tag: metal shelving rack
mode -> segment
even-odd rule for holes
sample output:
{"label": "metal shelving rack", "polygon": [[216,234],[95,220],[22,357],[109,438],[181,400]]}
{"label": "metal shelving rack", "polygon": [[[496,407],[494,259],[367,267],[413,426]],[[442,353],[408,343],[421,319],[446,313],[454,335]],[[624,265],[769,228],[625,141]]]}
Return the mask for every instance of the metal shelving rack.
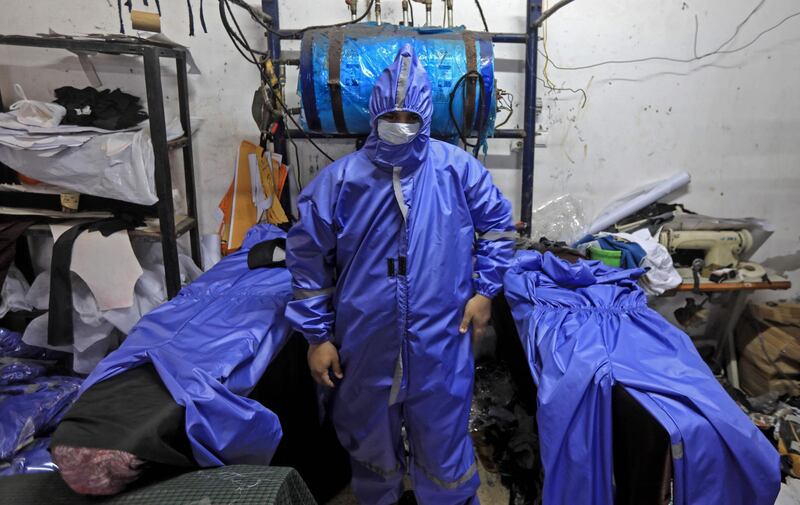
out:
{"label": "metal shelving rack", "polygon": [[[174,46],[144,40],[24,36],[10,35],[0,35],[0,45],[21,46],[69,50],[75,52],[93,52],[117,55],[141,56],[143,61],[151,139],[155,158],[154,173],[155,186],[158,202],[151,206],[140,205],[109,199],[101,199],[111,210],[124,208],[138,210],[148,216],[158,217],[160,230],[139,229],[130,231],[131,236],[161,241],[164,260],[167,294],[170,299],[180,291],[180,276],[177,239],[185,233],[189,233],[193,260],[201,266],[200,238],[197,217],[191,125],[190,120],[187,71],[187,49],[181,46]],[[181,124],[184,132],[182,137],[168,142],[167,137],[161,78],[161,58],[175,59]],[[169,157],[169,151],[182,148],[183,154],[183,164],[188,215],[176,218],[173,199]],[[32,232],[42,232],[34,226]]]}
{"label": "metal shelving rack", "polygon": [[[521,219],[525,226],[524,233],[529,237],[533,202],[534,156],[535,140],[536,86],[538,30],[536,23],[542,13],[542,0],[526,0],[526,33],[492,33],[492,42],[497,43],[524,44],[526,48],[525,64],[524,107],[523,129],[498,129],[491,138],[514,139],[523,139],[521,202]],[[262,0],[262,11],[272,18],[272,26],[277,29],[278,34],[270,33],[268,37],[270,52],[275,63],[300,64],[296,61],[281,61],[281,40],[296,40],[302,37],[289,30],[280,30],[279,0]],[[281,129],[274,136],[275,150],[286,158],[286,132]],[[333,134],[308,134],[312,138],[328,139],[359,138],[353,135]],[[301,139],[307,134],[289,130],[289,135],[295,139]],[[275,73],[280,72],[280,65],[275,65]]]}

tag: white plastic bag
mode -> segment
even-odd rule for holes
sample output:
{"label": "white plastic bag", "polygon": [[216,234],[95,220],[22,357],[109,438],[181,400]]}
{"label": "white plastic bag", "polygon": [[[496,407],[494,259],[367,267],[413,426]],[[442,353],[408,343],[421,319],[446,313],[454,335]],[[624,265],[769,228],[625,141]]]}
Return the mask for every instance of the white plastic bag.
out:
{"label": "white plastic bag", "polygon": [[19,122],[27,125],[47,127],[54,127],[59,125],[66,114],[66,110],[63,106],[53,103],[31,100],[27,98],[21,85],[15,84],[14,89],[18,97],[18,101],[12,104],[10,107]]}
{"label": "white plastic bag", "polygon": [[29,310],[32,308],[30,304],[26,302],[26,295],[30,287],[23,274],[13,265],[10,265],[6,278],[0,290],[0,317],[4,316],[10,311],[20,311]]}

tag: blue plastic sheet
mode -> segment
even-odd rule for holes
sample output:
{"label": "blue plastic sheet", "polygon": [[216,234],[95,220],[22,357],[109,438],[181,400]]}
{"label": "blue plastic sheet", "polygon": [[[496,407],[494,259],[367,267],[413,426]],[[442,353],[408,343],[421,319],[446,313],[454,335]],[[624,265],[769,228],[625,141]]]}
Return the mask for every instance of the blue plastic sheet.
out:
{"label": "blue plastic sheet", "polygon": [[45,375],[48,369],[46,364],[30,361],[21,361],[19,362],[13,362],[4,364],[0,364],[0,386],[29,382],[38,377]]}
{"label": "blue plastic sheet", "polygon": [[[454,97],[452,111],[461,131],[492,136],[496,109],[493,50],[490,35],[479,32],[469,32],[461,28],[416,28],[384,24],[380,26],[366,23],[342,28],[307,31],[302,39],[300,74],[298,82],[298,90],[303,110],[303,126],[308,130],[329,133],[337,133],[331,96],[329,57],[332,36],[342,38],[339,78],[345,127],[348,133],[365,135],[371,132],[369,105],[370,94],[379,76],[393,61],[400,48],[410,42],[430,79],[432,87],[433,115],[431,121],[431,135],[443,138],[457,138],[457,132],[450,115],[450,94],[462,76],[468,72],[467,45],[475,52],[476,71],[482,75],[480,79],[467,79],[461,83]],[[475,90],[471,124],[465,121],[465,90],[471,86]],[[485,131],[478,131],[485,125]]]}
{"label": "blue plastic sheet", "polygon": [[7,460],[13,456],[35,436],[46,433],[56,426],[76,397],[82,380],[74,377],[53,376],[34,379],[31,383],[0,387],[0,456],[0,460]]}
{"label": "blue plastic sheet", "polygon": [[248,233],[240,250],[226,257],[180,292],[175,298],[145,315],[130,332],[121,347],[102,360],[84,383],[83,390],[101,381],[147,362],[151,362],[176,403],[185,407],[186,431],[196,462],[203,467],[227,464],[268,464],[282,436],[280,424],[276,415],[256,401],[246,398],[291,334],[289,324],[284,315],[285,306],[291,295],[290,275],[285,268],[260,268],[252,270],[246,265],[249,249],[262,241],[284,238],[286,233],[273,225],[255,225]]}
{"label": "blue plastic sheet", "polygon": [[50,438],[41,438],[35,440],[30,444],[26,446],[7,463],[0,463],[0,477],[22,474],[58,471],[58,467],[52,461],[51,455],[48,450]]}
{"label": "blue plastic sheet", "polygon": [[5,328],[0,328],[0,357],[7,357],[44,360],[57,360],[67,355],[65,353],[51,350],[26,344],[22,341],[22,334]]}
{"label": "blue plastic sheet", "polygon": [[538,391],[537,417],[545,475],[544,504],[614,505],[611,433],[611,387],[620,383],[664,428],[671,439],[674,476],[674,503],[678,505],[773,505],[780,483],[779,456],[770,443],[720,386],[687,335],[672,326],[648,306],[645,294],[636,283],[643,269],[620,270],[593,260],[570,264],[548,253],[520,251],[505,277],[505,289]]}

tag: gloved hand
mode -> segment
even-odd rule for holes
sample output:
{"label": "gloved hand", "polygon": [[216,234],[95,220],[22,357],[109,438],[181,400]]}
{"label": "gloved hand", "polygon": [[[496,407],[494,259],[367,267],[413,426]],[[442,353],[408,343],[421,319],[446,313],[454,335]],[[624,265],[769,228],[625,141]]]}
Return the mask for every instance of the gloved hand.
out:
{"label": "gloved hand", "polygon": [[332,369],[334,376],[338,379],[343,379],[343,375],[340,363],[338,351],[334,345],[330,342],[324,342],[320,344],[310,344],[307,357],[310,370],[313,378],[318,384],[332,388],[335,386],[329,375],[329,370]]}
{"label": "gloved hand", "polygon": [[491,316],[491,299],[481,294],[475,294],[467,303],[464,310],[464,315],[459,330],[463,334],[467,332],[470,324],[472,324],[473,335],[473,339],[476,340],[482,336],[486,329]]}

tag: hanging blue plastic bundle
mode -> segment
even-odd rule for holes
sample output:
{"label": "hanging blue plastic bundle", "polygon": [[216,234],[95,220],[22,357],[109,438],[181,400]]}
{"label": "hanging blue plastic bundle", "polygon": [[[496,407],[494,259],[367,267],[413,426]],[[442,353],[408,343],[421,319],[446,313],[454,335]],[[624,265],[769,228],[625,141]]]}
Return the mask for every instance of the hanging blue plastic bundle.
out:
{"label": "hanging blue plastic bundle", "polygon": [[369,97],[375,82],[385,68],[389,66],[403,43],[411,43],[432,84],[434,110],[431,128],[432,135],[440,138],[457,140],[460,132],[464,137],[478,137],[481,141],[494,132],[495,104],[494,58],[490,34],[468,31],[462,28],[420,28],[366,23],[341,27],[307,31],[302,40],[298,93],[301,97],[303,126],[308,131],[327,133],[369,134],[370,130]]}

